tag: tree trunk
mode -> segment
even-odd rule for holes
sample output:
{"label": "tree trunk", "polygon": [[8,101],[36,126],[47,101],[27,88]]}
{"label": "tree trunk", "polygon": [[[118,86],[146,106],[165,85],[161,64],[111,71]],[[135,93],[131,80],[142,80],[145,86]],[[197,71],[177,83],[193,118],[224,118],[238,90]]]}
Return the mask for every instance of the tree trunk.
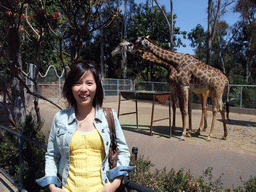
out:
{"label": "tree trunk", "polygon": [[[35,57],[36,64],[35,77],[34,79],[35,91],[37,93],[39,92],[38,85],[39,68],[40,64],[39,66],[39,53],[41,41],[41,37],[40,36],[38,43],[34,46],[36,46],[36,59]],[[40,124],[41,122],[41,118],[39,106],[39,99],[38,97],[34,97],[34,105],[37,118],[37,122],[36,129]]]}
{"label": "tree trunk", "polygon": [[216,11],[216,15],[214,16],[213,6],[213,2],[212,0],[208,0],[208,31],[207,48],[207,58],[206,63],[210,65],[211,64],[212,46],[213,41],[215,36],[217,25],[220,13],[220,10],[221,0],[218,0],[217,10]]}
{"label": "tree trunk", "polygon": [[173,4],[172,0],[170,0],[170,4],[171,18],[171,27],[170,31],[171,29],[170,34],[170,41],[171,47],[170,45],[170,50],[174,51],[174,47],[173,36]]}
{"label": "tree trunk", "polygon": [[[103,28],[101,28],[100,31],[100,36],[101,50],[101,60],[100,64],[101,68],[101,77],[103,80],[104,76],[104,49],[103,34]],[[102,15],[100,15],[100,24],[102,24]]]}
{"label": "tree trunk", "polygon": [[[170,49],[173,50],[173,46],[172,48],[173,44],[173,37],[172,39],[173,33],[172,35],[173,31],[172,33],[173,29],[173,25],[171,25],[164,11],[160,5],[157,0],[154,0],[156,3],[158,7],[161,11],[165,18],[168,25],[169,32],[170,36],[170,42],[171,46]],[[172,4],[171,5],[172,7]]]}
{"label": "tree trunk", "polygon": [[[121,39],[126,39],[127,37],[126,28],[127,22],[126,24],[127,14],[127,0],[125,0],[125,7],[123,21],[123,29],[122,34],[123,38]],[[127,63],[127,52],[123,52],[125,53],[122,53],[123,63],[123,79],[126,79]]]}
{"label": "tree trunk", "polygon": [[24,120],[26,112],[26,108],[25,101],[23,85],[22,84],[17,77],[20,77],[21,79],[19,70],[22,70],[21,58],[20,41],[19,37],[18,28],[15,26],[10,26],[8,32],[7,38],[8,44],[8,49],[10,73],[11,102],[11,104],[9,107],[12,118],[16,125]]}
{"label": "tree trunk", "polygon": [[212,0],[208,0],[208,31],[207,46],[207,55],[206,64],[210,64],[211,62],[211,50],[212,46],[211,44],[212,40],[211,42],[212,27],[211,22],[212,24]]}

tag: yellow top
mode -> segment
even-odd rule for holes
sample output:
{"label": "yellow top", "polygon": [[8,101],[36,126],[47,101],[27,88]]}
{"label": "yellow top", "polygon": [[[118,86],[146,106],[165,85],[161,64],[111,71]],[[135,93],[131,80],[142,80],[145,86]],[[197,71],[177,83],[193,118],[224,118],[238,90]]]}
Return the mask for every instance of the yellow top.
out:
{"label": "yellow top", "polygon": [[71,139],[70,148],[70,165],[69,174],[67,180],[67,186],[62,188],[67,192],[81,192],[79,191],[97,192],[101,191],[104,187],[101,180],[101,168],[102,162],[105,158],[104,147],[101,137],[96,129],[91,132],[84,134],[77,131],[74,134]]}

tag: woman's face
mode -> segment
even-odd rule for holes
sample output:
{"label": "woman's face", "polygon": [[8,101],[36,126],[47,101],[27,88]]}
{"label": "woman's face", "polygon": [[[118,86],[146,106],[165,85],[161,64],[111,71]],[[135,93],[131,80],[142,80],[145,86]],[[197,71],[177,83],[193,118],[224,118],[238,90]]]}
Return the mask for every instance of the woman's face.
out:
{"label": "woman's face", "polygon": [[79,80],[72,86],[72,92],[74,97],[76,101],[77,107],[81,107],[92,106],[93,102],[96,92],[96,88],[97,88],[95,80],[93,74],[89,69],[87,72],[83,74]]}

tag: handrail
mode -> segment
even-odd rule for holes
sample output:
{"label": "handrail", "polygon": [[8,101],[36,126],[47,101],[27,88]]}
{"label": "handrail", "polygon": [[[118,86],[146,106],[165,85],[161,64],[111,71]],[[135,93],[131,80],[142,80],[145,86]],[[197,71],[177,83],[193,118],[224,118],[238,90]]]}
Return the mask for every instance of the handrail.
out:
{"label": "handrail", "polygon": [[[20,191],[24,192],[28,192],[24,189],[23,188],[23,169],[22,150],[22,140],[20,139],[24,139],[37,145],[41,147],[45,150],[47,150],[47,145],[44,144],[35,140],[29,138],[16,131],[10,129],[2,125],[0,125],[0,128],[5,130],[19,137],[18,141],[19,145],[19,149],[20,165],[21,172],[20,175],[21,185],[19,185],[14,182],[12,183],[17,187],[18,187]],[[124,183],[127,188],[134,189],[140,192],[154,192],[154,190],[153,190],[142,185],[141,185],[129,180],[130,179],[126,178],[124,179]],[[138,149],[135,147],[133,147],[132,152],[135,156],[136,159],[137,157]],[[9,174],[8,177],[10,177]],[[7,174],[6,172],[5,174]]]}
{"label": "handrail", "polygon": [[24,189],[17,183],[15,182],[17,181],[14,181],[1,167],[0,169],[0,173],[10,182],[20,191],[22,192],[26,192],[28,191]]}
{"label": "handrail", "polygon": [[1,128],[9,132],[10,132],[15,135],[19,137],[20,138],[27,140],[41,147],[45,150],[47,150],[47,145],[37,141],[33,139],[31,139],[27,137],[16,131],[10,129],[4,126],[0,125],[0,129]]}
{"label": "handrail", "polygon": [[18,136],[19,153],[19,157],[20,171],[20,180],[21,184],[19,185],[15,183],[12,183],[17,187],[18,187],[20,191],[26,192],[25,188],[24,190],[23,187],[23,167],[22,150],[22,141],[23,139],[33,143],[39,146],[45,150],[47,149],[47,145],[44,144],[35,140],[29,138],[16,131],[10,129],[2,125],[0,125],[0,128],[13,134],[17,136]]}

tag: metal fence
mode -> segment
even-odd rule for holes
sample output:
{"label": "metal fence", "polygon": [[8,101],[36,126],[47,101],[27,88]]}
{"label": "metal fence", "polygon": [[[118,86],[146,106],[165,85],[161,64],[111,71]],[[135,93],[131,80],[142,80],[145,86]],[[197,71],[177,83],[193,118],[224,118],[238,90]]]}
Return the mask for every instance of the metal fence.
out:
{"label": "metal fence", "polygon": [[[19,160],[19,173],[20,183],[17,183],[19,182],[13,180],[11,176],[9,176],[2,168],[1,172],[5,174],[7,178],[8,178],[18,191],[23,192],[27,192],[27,190],[22,187],[24,187],[23,183],[24,175],[24,169],[23,150],[23,142],[26,141],[30,142],[30,144],[34,144],[44,149],[45,150],[47,149],[47,145],[44,144],[32,139],[25,136],[20,133],[2,125],[0,125],[0,133],[3,134],[2,137],[4,137],[4,132],[4,131],[8,133],[12,134],[17,138],[18,142]],[[11,191],[15,191],[9,187],[6,182],[6,188],[7,188]]]}
{"label": "metal fence", "polygon": [[230,96],[229,98],[230,102],[230,106],[232,106],[242,108],[251,108],[256,109],[256,85],[239,85],[231,84],[230,87]]}
{"label": "metal fence", "polygon": [[[118,96],[120,91],[146,91],[163,92],[170,91],[169,86],[166,82],[139,81],[134,81],[127,79],[121,79],[103,78],[102,82],[104,90],[105,96]],[[54,66],[50,66],[44,75],[40,73],[39,76],[38,83],[39,89],[39,93],[43,96],[54,101],[62,100],[62,89],[64,82],[64,70],[58,73]],[[256,85],[240,85],[230,84],[230,93],[229,98],[231,107],[246,108],[251,108],[256,109]],[[192,103],[199,103],[198,98],[194,95],[192,95]],[[29,73],[33,78],[33,66],[32,64]],[[27,84],[33,89],[33,85],[31,81],[27,80]],[[226,93],[225,91],[223,98],[224,101],[226,101]],[[209,103],[211,103],[211,99],[209,99]],[[67,72],[69,69],[67,67]]]}

